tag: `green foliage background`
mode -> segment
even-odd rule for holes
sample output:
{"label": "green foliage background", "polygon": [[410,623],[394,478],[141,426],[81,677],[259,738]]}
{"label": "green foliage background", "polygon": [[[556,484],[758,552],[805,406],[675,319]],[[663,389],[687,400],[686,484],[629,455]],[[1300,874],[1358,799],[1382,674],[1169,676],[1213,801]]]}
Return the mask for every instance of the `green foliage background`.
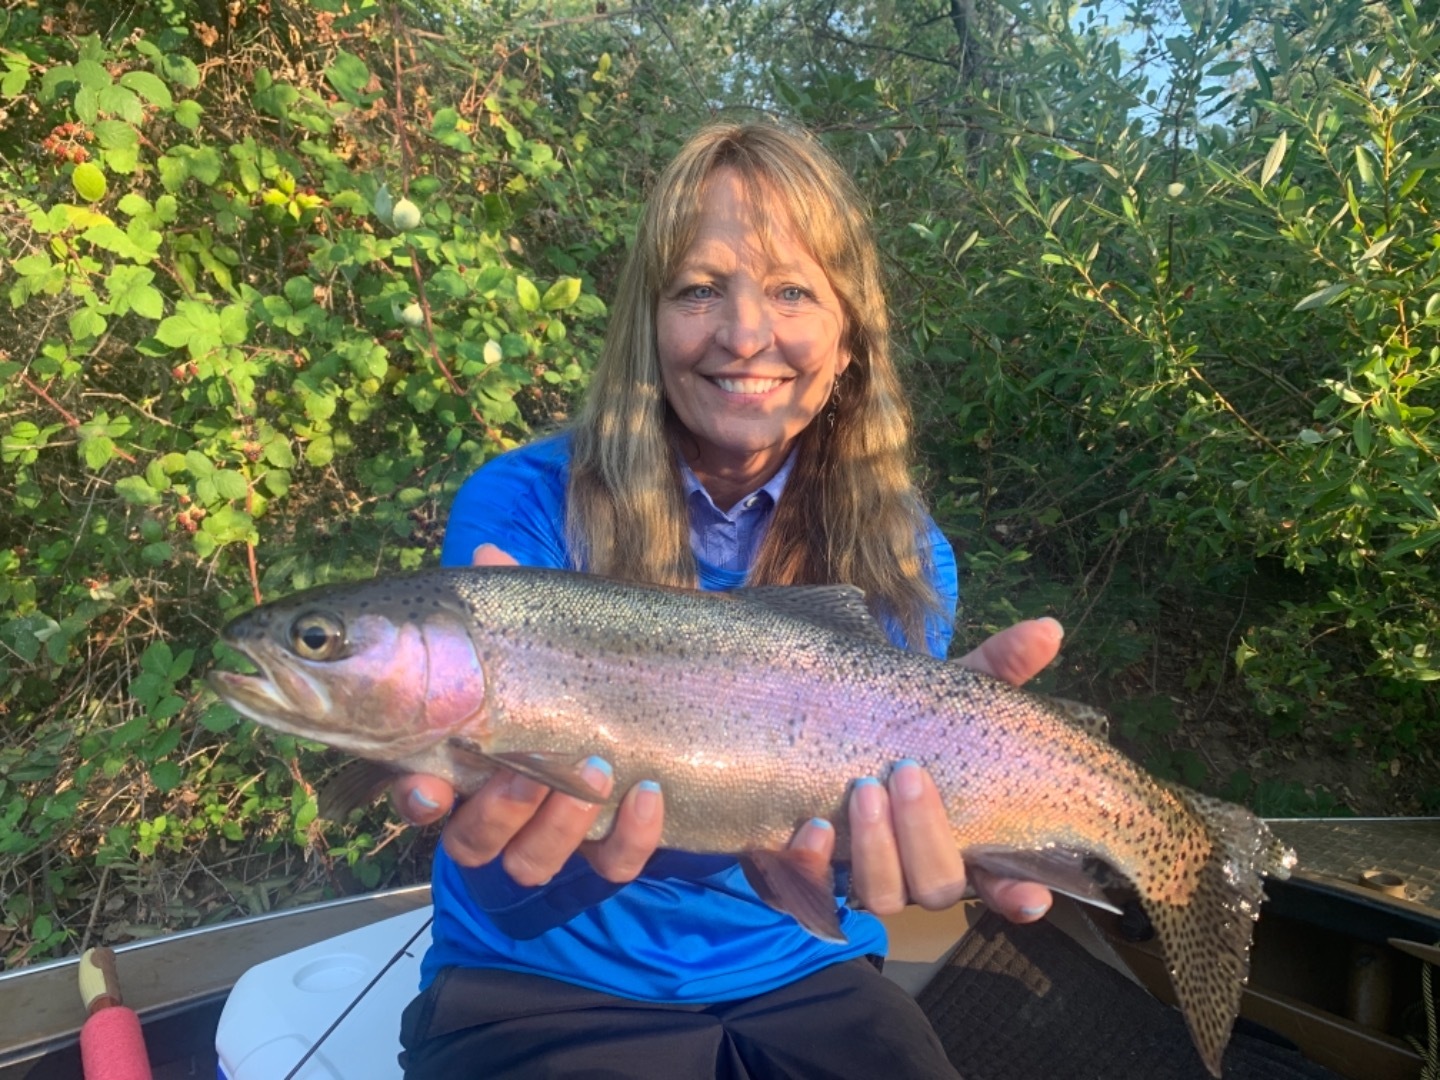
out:
{"label": "green foliage background", "polygon": [[[315,748],[255,732],[199,687],[221,622],[263,595],[433,561],[449,495],[481,461],[564,419],[596,353],[612,277],[649,179],[689,131],[712,115],[780,115],[809,125],[848,164],[874,205],[935,508],[966,565],[963,640],[1029,614],[1058,614],[1070,640],[1046,686],[1113,706],[1121,740],[1151,767],[1273,811],[1440,810],[1435,761],[1440,443],[1433,424],[1440,364],[1440,135],[1436,25],[1408,4],[1217,2],[1121,11],[1012,0],[963,7],[878,2],[657,4],[608,13],[591,4],[176,0],[164,5],[15,3],[0,13],[0,280],[10,311],[0,343],[0,952],[7,964],[423,874],[427,841],[374,816],[339,827],[315,821]],[[393,207],[407,197],[421,224],[398,230]]]}

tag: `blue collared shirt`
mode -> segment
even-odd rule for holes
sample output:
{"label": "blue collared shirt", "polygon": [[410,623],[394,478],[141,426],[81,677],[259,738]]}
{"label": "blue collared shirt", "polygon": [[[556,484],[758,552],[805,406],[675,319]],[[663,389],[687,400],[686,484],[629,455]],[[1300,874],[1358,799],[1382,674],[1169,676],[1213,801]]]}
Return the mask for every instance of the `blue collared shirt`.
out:
{"label": "blue collared shirt", "polygon": [[795,453],[793,449],[778,471],[767,483],[738,501],[728,512],[720,510],[689,465],[681,460],[681,475],[688,511],[691,549],[699,559],[717,568],[729,571],[746,571],[752,564],[773,517],[773,513],[792,469]]}
{"label": "blue collared shirt", "polygon": [[[603,879],[578,854],[545,886],[523,887],[511,880],[499,860],[474,868],[460,868],[441,847],[434,861],[432,945],[422,963],[422,988],[448,965],[506,969],[540,975],[642,1001],[709,1003],[761,994],[843,960],[886,951],[885,928],[872,915],[839,905],[844,944],[821,941],[758,898],[734,857],[663,850],[655,854],[640,877],[622,888]],[[477,545],[492,542],[527,566],[573,567],[565,522],[571,439],[562,436],[530,444],[488,463],[457,495],[447,527],[442,563],[467,566]],[[927,626],[926,651],[940,658],[946,654],[958,589],[953,551],[932,521],[927,520],[925,541],[931,549],[930,575],[946,609]],[[759,544],[788,470],[783,468],[751,506],[738,503],[739,516],[756,515],[748,530],[750,551]],[[727,590],[743,586],[747,568],[726,569],[711,562],[711,548],[696,548],[698,579],[702,589]],[[896,645],[904,644],[897,627],[888,628]],[[708,525],[697,530],[707,544]]]}

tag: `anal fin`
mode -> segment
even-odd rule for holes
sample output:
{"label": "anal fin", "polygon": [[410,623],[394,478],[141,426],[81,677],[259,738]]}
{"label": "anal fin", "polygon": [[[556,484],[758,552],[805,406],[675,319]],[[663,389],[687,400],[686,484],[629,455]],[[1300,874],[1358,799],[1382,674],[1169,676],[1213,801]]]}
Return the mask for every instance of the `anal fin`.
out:
{"label": "anal fin", "polygon": [[834,892],[834,878],[830,863],[818,853],[799,849],[753,849],[740,855],[740,864],[750,885],[767,904],[792,916],[809,932],[826,941],[840,943],[848,941],[840,928],[837,899]]}
{"label": "anal fin", "polygon": [[1031,850],[975,846],[964,850],[962,854],[967,864],[1003,877],[1035,882],[1080,901],[1119,914],[1124,912],[1107,894],[1103,884],[1095,877],[1093,856],[1072,849],[1054,848]]}

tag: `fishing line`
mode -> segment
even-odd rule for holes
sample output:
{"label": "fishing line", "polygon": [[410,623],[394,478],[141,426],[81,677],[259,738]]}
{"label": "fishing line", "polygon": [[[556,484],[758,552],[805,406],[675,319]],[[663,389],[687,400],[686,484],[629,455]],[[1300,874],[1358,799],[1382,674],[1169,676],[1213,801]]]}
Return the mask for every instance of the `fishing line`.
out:
{"label": "fishing line", "polygon": [[285,1075],[284,1080],[293,1080],[304,1066],[328,1038],[389,970],[404,956],[419,937],[427,931],[433,921],[433,913],[395,953],[304,1054],[289,1072]]}

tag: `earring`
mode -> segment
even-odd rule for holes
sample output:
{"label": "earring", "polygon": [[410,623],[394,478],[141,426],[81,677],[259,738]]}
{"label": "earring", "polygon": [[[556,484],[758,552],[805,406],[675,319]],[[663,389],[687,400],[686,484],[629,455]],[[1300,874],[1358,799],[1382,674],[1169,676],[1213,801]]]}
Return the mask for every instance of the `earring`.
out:
{"label": "earring", "polygon": [[826,420],[827,430],[833,432],[836,418],[836,412],[840,401],[839,380],[838,377],[832,384],[832,391],[829,397],[828,408],[826,414]]}

